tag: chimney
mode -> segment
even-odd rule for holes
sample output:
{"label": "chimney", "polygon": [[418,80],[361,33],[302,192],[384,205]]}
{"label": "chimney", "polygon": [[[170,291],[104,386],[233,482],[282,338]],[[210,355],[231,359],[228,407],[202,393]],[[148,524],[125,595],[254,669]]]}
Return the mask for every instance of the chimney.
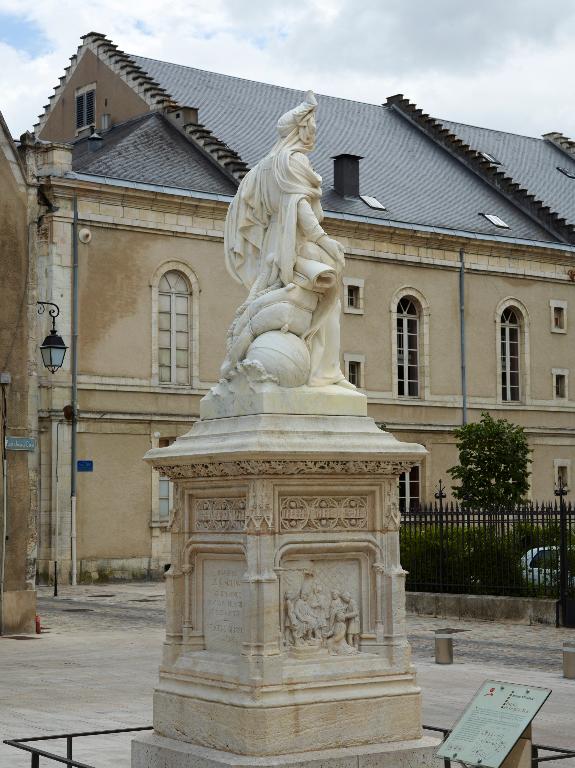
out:
{"label": "chimney", "polygon": [[186,106],[182,106],[177,108],[171,109],[167,113],[167,117],[177,126],[181,129],[183,129],[185,125],[192,124],[198,124],[199,119],[198,114],[198,109],[193,107]]}
{"label": "chimney", "polygon": [[334,161],[334,188],[337,193],[344,197],[359,197],[360,192],[359,177],[359,162],[363,157],[351,154],[340,154],[332,158]]}
{"label": "chimney", "polygon": [[110,129],[112,123],[111,118],[111,114],[109,113],[103,113],[101,116],[101,129],[102,131],[106,131]]}

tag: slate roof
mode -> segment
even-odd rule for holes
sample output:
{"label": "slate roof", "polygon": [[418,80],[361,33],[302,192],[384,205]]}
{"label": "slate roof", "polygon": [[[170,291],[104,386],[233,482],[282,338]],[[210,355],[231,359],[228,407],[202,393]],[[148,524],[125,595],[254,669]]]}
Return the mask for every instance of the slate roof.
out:
{"label": "slate roof", "polygon": [[502,168],[508,172],[510,176],[519,181],[537,197],[563,216],[571,223],[575,223],[575,179],[570,178],[558,170],[558,166],[564,168],[575,174],[575,159],[568,156],[550,142],[543,139],[530,137],[458,123],[440,119],[440,122],[477,150],[487,152],[500,161]]}
{"label": "slate roof", "polygon": [[[234,195],[236,187],[232,181],[225,177],[215,164],[207,158],[163,116],[155,111],[118,125],[101,134],[101,141],[85,138],[75,141],[73,149],[73,170],[77,172],[145,183],[219,194]],[[91,145],[96,141],[98,149],[93,151]]]}
{"label": "slate roof", "polygon": [[[407,223],[534,240],[553,241],[554,237],[523,213],[511,202],[447,154],[443,149],[387,106],[377,105],[318,95],[318,142],[311,160],[323,179],[325,210],[367,216]],[[301,101],[302,91],[285,88],[132,55],[132,59],[168,92],[179,104],[196,107],[201,122],[252,166],[269,150],[275,139],[275,124],[280,114]],[[555,162],[555,155],[562,154],[543,140],[475,129],[505,137],[505,158],[512,176],[525,174],[523,185],[539,177],[543,165],[545,169],[545,181],[540,180],[537,195],[567,218],[575,222],[572,192],[575,182],[556,170],[556,164],[570,164],[568,159]],[[375,196],[388,211],[371,209],[360,200],[345,199],[333,192],[333,156],[344,152],[363,156],[360,166],[360,193]],[[483,217],[481,213],[495,213],[509,225],[509,230],[497,228]],[[555,194],[553,201],[545,199],[546,190]],[[565,209],[573,211],[569,218]]]}

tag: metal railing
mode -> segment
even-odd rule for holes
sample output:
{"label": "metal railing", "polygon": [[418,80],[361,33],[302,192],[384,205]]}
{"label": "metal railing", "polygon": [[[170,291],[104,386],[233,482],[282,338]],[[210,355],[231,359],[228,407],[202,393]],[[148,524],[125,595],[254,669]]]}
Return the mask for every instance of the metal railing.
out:
{"label": "metal railing", "polygon": [[472,510],[455,504],[444,504],[440,502],[410,509],[404,513],[400,532],[402,565],[408,573],[406,588],[412,591],[559,598],[563,581],[570,597],[575,597],[575,507],[570,503],[562,505],[556,502],[540,504],[532,503],[506,508]]}
{"label": "metal railing", "polygon": [[[532,768],[536,768],[541,763],[555,760],[568,759],[575,759],[575,749],[571,749],[559,747],[555,747],[537,744],[532,744],[531,764]],[[422,727],[424,730],[441,733],[445,739],[452,730],[434,726],[423,725]],[[443,758],[444,768],[450,768],[452,761],[448,758]],[[539,756],[540,751],[551,752],[554,754],[543,756]]]}
{"label": "metal railing", "polygon": [[[5,744],[30,753],[31,759],[31,768],[40,768],[40,757],[75,768],[94,768],[96,767],[73,759],[73,739],[83,737],[116,734],[150,730],[153,730],[153,726],[139,727],[70,733],[45,736],[38,736],[26,738],[3,740]],[[30,746],[30,742],[46,741],[53,740],[63,740],[66,739],[66,757],[53,753],[47,751],[34,746]]]}
{"label": "metal railing", "polygon": [[[144,726],[131,728],[104,730],[63,734],[4,740],[7,745],[29,752],[31,756],[31,768],[40,768],[40,757],[75,768],[96,768],[96,767],[73,759],[73,738],[124,733],[153,730],[153,726]],[[575,749],[532,744],[532,768],[536,768],[540,763],[555,760],[575,758]],[[67,756],[58,755],[29,745],[31,742],[66,739]],[[427,731],[441,733],[445,739],[452,730],[435,726],[424,725],[421,727]],[[450,768],[451,762],[449,758],[444,758],[444,768]],[[542,757],[538,756],[540,751],[552,752],[553,754]]]}

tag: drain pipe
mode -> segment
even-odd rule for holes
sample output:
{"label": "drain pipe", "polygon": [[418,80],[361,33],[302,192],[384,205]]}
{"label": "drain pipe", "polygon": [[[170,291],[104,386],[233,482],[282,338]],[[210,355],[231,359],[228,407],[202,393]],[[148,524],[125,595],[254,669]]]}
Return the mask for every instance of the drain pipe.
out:
{"label": "drain pipe", "polygon": [[76,517],[77,455],[77,376],[78,366],[77,353],[78,331],[78,210],[77,195],[74,193],[73,204],[72,249],[73,259],[72,284],[72,333],[71,352],[72,396],[71,441],[71,485],[70,489],[71,505],[71,582],[72,586],[77,586],[77,550]]}
{"label": "drain pipe", "polygon": [[461,369],[462,410],[462,425],[467,424],[467,393],[466,370],[465,322],[465,259],[464,249],[462,246],[459,251],[460,259],[459,284],[460,333],[460,347]]}

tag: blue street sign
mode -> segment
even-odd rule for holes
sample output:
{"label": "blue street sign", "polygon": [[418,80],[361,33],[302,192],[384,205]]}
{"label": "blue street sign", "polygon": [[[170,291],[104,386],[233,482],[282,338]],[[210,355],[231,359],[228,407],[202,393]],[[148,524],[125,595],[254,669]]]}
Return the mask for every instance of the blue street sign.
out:
{"label": "blue street sign", "polygon": [[24,437],[6,436],[6,450],[23,451],[34,451],[36,448],[36,438],[32,437]]}
{"label": "blue street sign", "polygon": [[93,460],[77,460],[77,472],[93,472]]}

